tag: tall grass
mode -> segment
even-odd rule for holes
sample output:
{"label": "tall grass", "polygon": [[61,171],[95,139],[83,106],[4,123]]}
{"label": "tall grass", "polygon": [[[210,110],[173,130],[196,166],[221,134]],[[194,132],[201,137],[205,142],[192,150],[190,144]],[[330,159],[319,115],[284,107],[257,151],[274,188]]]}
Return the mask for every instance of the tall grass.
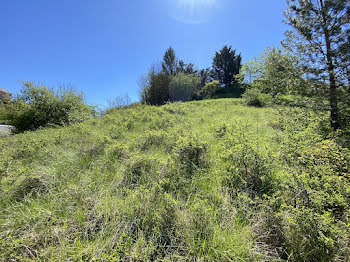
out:
{"label": "tall grass", "polygon": [[[346,260],[349,256],[349,219],[349,181],[345,179],[347,170],[344,162],[350,154],[333,141],[325,145],[322,135],[318,132],[322,117],[306,115],[301,111],[284,108],[280,113],[278,109],[245,107],[237,98],[194,102],[169,104],[159,107],[141,105],[111,111],[99,119],[93,119],[66,127],[48,128],[0,139],[0,252],[2,261],[266,261],[288,259],[296,261],[307,260]],[[322,172],[330,188],[326,190],[308,178]],[[318,158],[318,166],[325,166],[321,171],[310,164],[304,166],[304,161]],[[327,145],[327,159],[318,151]],[[309,233],[313,235],[314,241],[306,241]],[[338,160],[332,160],[333,153],[339,156]],[[322,199],[316,192],[325,192]],[[317,219],[314,223],[309,223],[313,216]],[[338,199],[330,203],[332,197]]]}

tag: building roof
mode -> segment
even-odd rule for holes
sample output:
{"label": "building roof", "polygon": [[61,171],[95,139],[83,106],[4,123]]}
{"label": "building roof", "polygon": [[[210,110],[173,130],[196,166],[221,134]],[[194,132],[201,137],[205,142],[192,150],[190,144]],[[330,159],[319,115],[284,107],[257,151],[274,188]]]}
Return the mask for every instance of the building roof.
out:
{"label": "building roof", "polygon": [[0,92],[1,92],[12,95],[12,93],[2,88],[0,88]]}

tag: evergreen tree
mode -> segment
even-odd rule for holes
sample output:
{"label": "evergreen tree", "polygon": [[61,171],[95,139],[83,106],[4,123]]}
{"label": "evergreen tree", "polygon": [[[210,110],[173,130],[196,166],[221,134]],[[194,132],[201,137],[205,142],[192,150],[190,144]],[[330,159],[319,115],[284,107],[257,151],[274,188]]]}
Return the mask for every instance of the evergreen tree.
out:
{"label": "evergreen tree", "polygon": [[148,99],[147,103],[151,104],[152,105],[162,105],[169,101],[169,86],[171,79],[171,77],[164,73],[159,73],[157,74],[152,76],[150,80],[150,85],[148,93]]}
{"label": "evergreen tree", "polygon": [[339,128],[339,120],[338,105],[337,88],[344,86],[344,82],[348,81],[349,63],[349,56],[350,48],[349,43],[350,27],[350,4],[348,0],[287,0],[288,7],[285,13],[286,19],[286,23],[292,26],[294,29],[286,32],[287,39],[284,43],[285,47],[295,51],[302,55],[304,59],[304,65],[309,75],[315,78],[324,80],[328,86],[328,93],[330,105],[331,119],[331,127],[335,130]]}
{"label": "evergreen tree", "polygon": [[163,73],[167,75],[176,75],[178,68],[178,60],[176,57],[176,55],[174,49],[170,46],[166,51],[163,57],[162,68]]}
{"label": "evergreen tree", "polygon": [[177,73],[181,73],[194,75],[198,72],[195,69],[194,64],[192,63],[186,64],[183,60],[179,60],[177,69]]}
{"label": "evergreen tree", "polygon": [[200,79],[200,87],[202,88],[207,84],[205,83],[209,83],[212,79],[210,73],[211,73],[211,69],[209,68],[204,68],[206,69],[202,69],[197,72],[197,74]]}
{"label": "evergreen tree", "polygon": [[231,46],[229,48],[226,44],[220,51],[216,53],[213,59],[213,77],[226,87],[230,86],[231,85],[235,82],[236,82],[235,76],[239,73],[241,66],[241,54],[237,55],[236,54],[236,50],[233,50]]}

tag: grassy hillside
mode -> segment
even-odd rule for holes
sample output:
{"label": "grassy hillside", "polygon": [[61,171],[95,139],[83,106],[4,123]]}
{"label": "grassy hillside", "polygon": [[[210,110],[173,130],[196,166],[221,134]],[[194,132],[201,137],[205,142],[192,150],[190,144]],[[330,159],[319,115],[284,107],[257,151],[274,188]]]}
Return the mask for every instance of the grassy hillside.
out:
{"label": "grassy hillside", "polygon": [[239,98],[168,104],[162,107],[138,106],[111,111],[100,119],[95,119],[67,127],[45,129],[0,139],[0,261],[246,261],[301,260],[316,261],[346,261],[349,257],[349,218],[350,180],[348,164],[349,152],[334,139],[325,140],[322,115],[291,108],[256,108],[243,106]]}

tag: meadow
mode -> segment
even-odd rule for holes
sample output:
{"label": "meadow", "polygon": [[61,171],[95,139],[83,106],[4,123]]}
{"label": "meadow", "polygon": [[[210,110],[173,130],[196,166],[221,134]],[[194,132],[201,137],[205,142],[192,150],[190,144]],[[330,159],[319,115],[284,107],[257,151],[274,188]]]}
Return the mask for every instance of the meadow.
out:
{"label": "meadow", "polygon": [[105,115],[69,126],[44,128],[0,139],[0,261],[350,261],[350,197],[349,152],[338,133],[329,134],[328,115],[306,109],[278,106],[258,108],[245,106],[240,99],[214,99],[200,101],[169,103],[160,107],[138,104],[110,110]]}

